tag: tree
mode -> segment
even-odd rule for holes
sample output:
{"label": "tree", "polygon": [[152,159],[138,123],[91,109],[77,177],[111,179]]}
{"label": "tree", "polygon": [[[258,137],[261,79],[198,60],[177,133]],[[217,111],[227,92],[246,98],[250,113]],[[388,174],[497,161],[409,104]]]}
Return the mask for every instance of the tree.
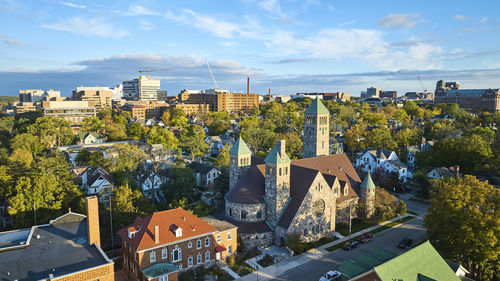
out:
{"label": "tree", "polygon": [[133,177],[137,174],[137,170],[140,165],[146,161],[147,157],[146,153],[141,149],[135,145],[127,144],[118,144],[107,150],[110,157],[111,164],[109,168],[111,173],[122,172],[128,174]]}
{"label": "tree", "polygon": [[223,134],[228,130],[230,125],[229,121],[223,120],[217,120],[212,122],[211,123],[208,127],[209,131],[210,132],[208,132],[210,136],[219,136]]}
{"label": "tree", "polygon": [[386,190],[382,188],[376,187],[375,194],[375,218],[382,220],[386,220],[395,217],[396,213],[396,202],[398,202],[397,198]]}
{"label": "tree", "polygon": [[40,155],[44,148],[39,136],[37,136],[27,133],[23,133],[15,136],[11,141],[11,149],[14,150],[21,149],[29,152],[33,154],[33,156]]}
{"label": "tree", "polygon": [[176,138],[172,132],[168,130],[157,125],[154,125],[149,132],[148,136],[147,137],[147,143],[151,145],[154,144],[160,144],[164,147],[163,148],[167,150],[172,151],[177,148],[179,144],[179,140]]}
{"label": "tree", "polygon": [[38,137],[44,148],[52,148],[56,146],[65,145],[71,144],[74,139],[74,135],[69,122],[63,119],[50,116],[46,116],[36,119],[35,123],[27,127],[27,132],[33,135]]}
{"label": "tree", "polygon": [[215,168],[216,167],[219,168],[224,167],[229,168],[229,162],[230,158],[229,151],[231,148],[227,143],[221,150],[219,153],[219,154],[213,164]]}
{"label": "tree", "polygon": [[431,125],[430,130],[428,134],[429,139],[439,140],[446,139],[444,138],[455,136],[459,134],[460,130],[454,127],[451,121],[445,120],[447,121],[439,121],[435,122]]}
{"label": "tree", "polygon": [[345,136],[345,142],[347,145],[350,152],[353,152],[366,148],[366,144],[364,140],[365,136],[367,132],[365,126],[360,124],[358,124],[353,126],[348,130],[346,131]]}
{"label": "tree", "polygon": [[472,176],[467,175],[459,179],[452,178],[440,181],[435,187],[428,213],[424,220],[429,238],[438,250],[443,253],[445,257],[461,264],[471,273],[471,277],[476,280],[494,280],[498,265],[500,250],[499,238],[500,222],[499,216],[500,191],[487,183],[483,182]]}
{"label": "tree", "polygon": [[415,117],[422,118],[424,114],[424,110],[417,105],[418,104],[412,101],[408,101],[404,103],[403,110],[405,110],[407,114],[413,117]]}
{"label": "tree", "polygon": [[221,193],[221,195],[222,195],[226,194],[229,189],[229,172],[228,167],[224,166],[220,167],[220,173],[218,177],[214,180],[214,190],[215,190]]}
{"label": "tree", "polygon": [[393,137],[395,142],[400,146],[408,146],[413,145],[419,142],[420,140],[420,132],[418,129],[414,128],[406,128],[398,131]]}
{"label": "tree", "polygon": [[104,125],[102,121],[96,116],[92,116],[94,117],[87,117],[83,119],[81,125],[81,129],[82,131],[91,132],[101,132],[104,127]]}
{"label": "tree", "polygon": [[140,140],[145,138],[147,132],[147,128],[136,122],[134,122],[129,125],[128,126],[126,132],[129,139],[136,140]]}
{"label": "tree", "polygon": [[168,168],[167,171],[167,175],[168,181],[164,182],[160,187],[168,203],[173,200],[178,200],[184,197],[192,198],[194,189],[196,186],[196,184],[192,169],[188,168]]}
{"label": "tree", "polygon": [[404,109],[398,109],[394,112],[393,117],[393,119],[398,121],[404,124],[409,122],[410,121],[410,117]]}
{"label": "tree", "polygon": [[191,126],[183,128],[180,132],[179,140],[182,147],[190,152],[191,158],[194,162],[195,157],[199,156],[203,156],[209,147],[205,142],[205,133],[202,127],[197,125],[191,125]]}
{"label": "tree", "polygon": [[391,134],[388,128],[384,127],[377,127],[367,133],[366,134],[366,142],[368,147],[377,149],[381,148],[385,148],[393,150],[395,150],[397,146],[396,144],[392,139]]}
{"label": "tree", "polygon": [[163,114],[162,115],[162,119],[164,126],[170,126],[170,116],[171,118],[170,110],[164,110]]}
{"label": "tree", "polygon": [[402,216],[406,214],[406,206],[405,202],[401,200],[400,202],[399,200],[399,202],[397,210],[398,214]]}
{"label": "tree", "polygon": [[128,184],[124,184],[114,188],[111,203],[112,203],[113,219],[113,229],[118,229],[127,225],[133,222],[137,217],[141,217],[146,216],[154,212],[154,207],[144,195],[138,190],[134,190],[130,188]]}
{"label": "tree", "polygon": [[170,113],[170,126],[187,126],[188,120],[183,110],[181,109],[172,109]]}

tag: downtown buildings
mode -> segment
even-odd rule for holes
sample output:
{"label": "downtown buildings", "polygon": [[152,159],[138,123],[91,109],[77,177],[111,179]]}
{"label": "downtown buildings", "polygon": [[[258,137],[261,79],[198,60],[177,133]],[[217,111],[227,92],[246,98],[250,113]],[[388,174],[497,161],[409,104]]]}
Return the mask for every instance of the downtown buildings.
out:
{"label": "downtown buildings", "polygon": [[498,111],[500,110],[500,88],[492,89],[461,89],[460,82],[447,82],[440,80],[436,83],[435,98],[434,102],[437,104],[442,103],[457,103],[462,108],[469,110],[475,110]]}

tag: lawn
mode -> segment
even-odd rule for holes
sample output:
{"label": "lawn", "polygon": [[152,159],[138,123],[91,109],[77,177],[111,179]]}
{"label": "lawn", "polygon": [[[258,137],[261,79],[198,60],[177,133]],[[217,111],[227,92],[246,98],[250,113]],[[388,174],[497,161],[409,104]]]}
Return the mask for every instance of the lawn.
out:
{"label": "lawn", "polygon": [[[351,229],[351,233],[355,233],[362,230],[369,228],[378,224],[378,222],[371,220],[361,220],[363,219],[354,218],[353,220],[352,218]],[[344,236],[348,236],[349,234],[349,224],[347,223],[341,223],[337,225],[335,230]]]}

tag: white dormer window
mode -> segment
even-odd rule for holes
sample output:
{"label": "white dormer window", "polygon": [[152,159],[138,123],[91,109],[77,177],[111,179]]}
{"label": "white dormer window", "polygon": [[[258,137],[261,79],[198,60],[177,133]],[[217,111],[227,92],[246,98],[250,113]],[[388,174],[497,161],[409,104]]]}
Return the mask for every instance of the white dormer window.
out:
{"label": "white dormer window", "polygon": [[174,233],[176,237],[181,237],[182,235],[182,228],[181,228],[178,226],[174,224],[173,224],[170,226],[170,230]]}

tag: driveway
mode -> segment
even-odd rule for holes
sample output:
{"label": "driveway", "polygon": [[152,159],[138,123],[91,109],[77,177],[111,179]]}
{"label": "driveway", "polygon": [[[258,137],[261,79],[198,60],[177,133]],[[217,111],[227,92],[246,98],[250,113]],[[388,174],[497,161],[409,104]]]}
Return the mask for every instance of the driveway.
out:
{"label": "driveway", "polygon": [[403,237],[409,237],[413,239],[415,244],[426,238],[426,230],[423,226],[423,222],[420,216],[393,228],[376,234],[374,240],[366,244],[363,244],[357,248],[350,251],[345,251],[340,249],[323,256],[318,260],[315,260],[304,264],[289,270],[283,273],[278,277],[272,280],[290,280],[305,281],[312,280],[317,281],[325,273],[330,270],[336,270],[344,260],[353,260],[360,254],[364,252],[368,252],[375,246],[394,253],[398,254],[402,252],[396,245]]}

